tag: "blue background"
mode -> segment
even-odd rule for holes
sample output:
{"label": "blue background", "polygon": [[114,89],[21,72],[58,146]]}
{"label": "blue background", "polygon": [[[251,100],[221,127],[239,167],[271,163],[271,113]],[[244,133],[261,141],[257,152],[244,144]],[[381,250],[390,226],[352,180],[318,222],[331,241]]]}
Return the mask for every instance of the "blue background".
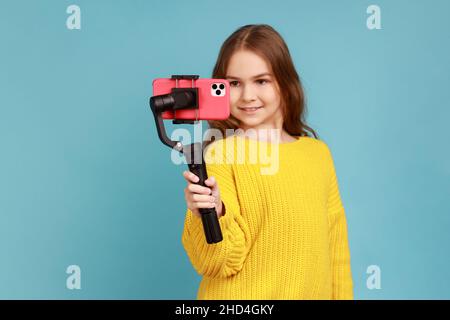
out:
{"label": "blue background", "polygon": [[[170,149],[160,143],[148,104],[152,79],[182,73],[210,76],[221,44],[236,28],[249,23],[267,23],[276,28],[286,40],[304,85],[308,101],[308,122],[332,150],[348,222],[355,295],[356,299],[450,299],[449,217],[450,161],[448,124],[449,112],[450,1],[375,1],[230,1],[80,1],[0,1],[0,298],[77,299],[195,299],[200,277],[192,267],[180,242],[186,207],[183,190],[186,184],[182,175],[185,165],[177,166],[170,161]],[[382,30],[368,30],[366,8],[372,3],[381,7]],[[66,268],[73,263],[81,268],[81,290],[66,289]],[[81,7],[81,31],[66,28],[67,8],[71,3]],[[370,290],[366,287],[367,269],[371,264],[381,267],[381,290]],[[176,128],[166,121],[169,131]]]}

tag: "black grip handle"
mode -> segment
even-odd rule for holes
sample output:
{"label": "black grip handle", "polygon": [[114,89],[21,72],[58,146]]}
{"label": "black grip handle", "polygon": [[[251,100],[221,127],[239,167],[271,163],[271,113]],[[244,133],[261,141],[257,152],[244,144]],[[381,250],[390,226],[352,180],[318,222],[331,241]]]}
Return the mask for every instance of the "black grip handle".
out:
{"label": "black grip handle", "polygon": [[[206,240],[208,244],[217,243],[223,240],[223,238],[220,226],[215,208],[200,208],[199,210],[201,217],[205,234]],[[188,165],[190,171],[199,177],[199,181],[195,184],[198,184],[207,187],[204,181],[208,179],[207,173],[206,166],[202,158],[201,164],[192,163]]]}

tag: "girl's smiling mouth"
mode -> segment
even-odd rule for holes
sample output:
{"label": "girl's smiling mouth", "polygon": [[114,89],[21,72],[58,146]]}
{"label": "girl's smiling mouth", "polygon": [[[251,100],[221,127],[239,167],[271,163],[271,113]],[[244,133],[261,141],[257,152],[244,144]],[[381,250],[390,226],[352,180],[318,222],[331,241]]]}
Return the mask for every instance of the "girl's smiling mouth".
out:
{"label": "girl's smiling mouth", "polygon": [[238,107],[238,109],[239,109],[245,112],[245,113],[249,113],[250,114],[254,113],[258,110],[262,108],[263,107],[248,107],[244,108]]}

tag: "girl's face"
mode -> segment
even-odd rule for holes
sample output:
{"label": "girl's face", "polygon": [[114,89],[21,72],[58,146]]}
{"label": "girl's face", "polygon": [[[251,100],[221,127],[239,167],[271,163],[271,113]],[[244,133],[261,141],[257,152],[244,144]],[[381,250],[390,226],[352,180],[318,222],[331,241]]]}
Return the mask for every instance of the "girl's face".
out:
{"label": "girl's face", "polygon": [[[230,83],[230,92],[231,114],[240,121],[240,127],[244,130],[251,129],[282,129],[283,120],[278,86],[274,77],[271,73],[268,65],[259,55],[247,50],[239,50],[233,54],[230,60],[226,74],[226,78]],[[249,109],[255,107],[258,109]]]}

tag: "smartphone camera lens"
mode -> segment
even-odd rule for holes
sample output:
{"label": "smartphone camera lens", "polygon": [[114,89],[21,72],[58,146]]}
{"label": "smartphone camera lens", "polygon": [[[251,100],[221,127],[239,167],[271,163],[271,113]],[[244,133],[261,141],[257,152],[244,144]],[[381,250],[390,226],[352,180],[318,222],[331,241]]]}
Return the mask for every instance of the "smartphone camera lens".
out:
{"label": "smartphone camera lens", "polygon": [[222,83],[218,82],[216,83],[212,83],[211,86],[211,95],[213,96],[217,96],[221,97],[226,95],[226,87],[225,83]]}

